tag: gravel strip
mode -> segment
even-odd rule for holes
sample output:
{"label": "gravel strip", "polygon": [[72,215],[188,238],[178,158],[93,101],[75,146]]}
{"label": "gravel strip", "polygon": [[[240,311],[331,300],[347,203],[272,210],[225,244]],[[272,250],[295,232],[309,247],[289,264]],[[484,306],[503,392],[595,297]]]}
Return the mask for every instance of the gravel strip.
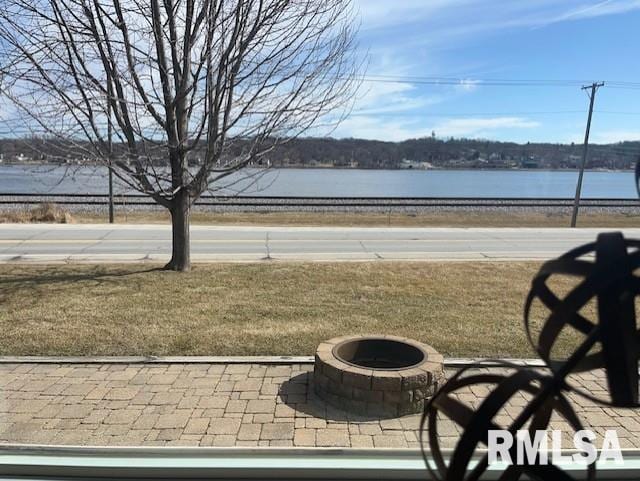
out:
{"label": "gravel strip", "polygon": [[[229,201],[234,204],[241,203],[245,205],[208,205],[196,204],[193,210],[197,212],[228,213],[247,212],[333,212],[392,213],[419,214],[441,212],[498,212],[564,214],[571,211],[571,204],[566,201],[531,199],[400,199],[284,199],[236,198]],[[94,197],[88,196],[79,198],[69,197],[56,197],[53,201],[71,213],[106,214],[108,210],[104,197]],[[614,206],[605,205],[601,202],[586,199],[581,202],[581,207],[591,213],[626,214],[640,214],[640,202],[636,200],[619,200],[607,202],[606,204],[622,204]],[[22,197],[7,195],[0,195],[0,211],[9,212],[27,211],[39,204],[52,201],[51,197],[43,196]],[[150,200],[146,198],[130,198],[116,197],[116,211],[121,213],[146,212],[163,210],[161,206],[140,204]],[[204,203],[212,201],[205,199]],[[72,205],[67,202],[77,202]]]}

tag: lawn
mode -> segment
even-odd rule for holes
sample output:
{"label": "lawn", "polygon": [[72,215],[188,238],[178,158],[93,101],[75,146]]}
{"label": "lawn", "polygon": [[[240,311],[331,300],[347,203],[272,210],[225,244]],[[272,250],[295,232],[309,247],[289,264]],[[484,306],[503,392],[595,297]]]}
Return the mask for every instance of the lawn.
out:
{"label": "lawn", "polygon": [[533,355],[525,339],[522,323],[523,301],[538,263],[280,263],[196,265],[192,272],[184,274],[153,269],[146,265],[60,265],[56,266],[0,265],[0,355],[310,355],[321,340],[348,333],[386,333],[406,336],[427,342],[447,356],[502,356],[529,357]]}

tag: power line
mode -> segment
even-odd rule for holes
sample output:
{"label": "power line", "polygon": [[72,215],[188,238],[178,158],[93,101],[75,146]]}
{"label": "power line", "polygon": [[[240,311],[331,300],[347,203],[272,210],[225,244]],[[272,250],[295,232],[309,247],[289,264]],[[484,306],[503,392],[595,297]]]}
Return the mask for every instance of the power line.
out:
{"label": "power line", "polygon": [[618,111],[598,110],[594,110],[595,113],[602,114],[623,115],[640,115],[640,112],[624,111]]}
{"label": "power line", "polygon": [[[420,117],[444,117],[489,116],[516,116],[555,115],[586,114],[587,110],[556,110],[554,111],[498,111],[476,112],[420,112]],[[11,127],[6,129],[0,130],[0,135],[15,133],[39,133],[46,132],[45,129],[38,130],[38,129],[21,126]],[[622,115],[635,116],[640,115],[640,111],[620,111],[594,110],[594,113],[609,115]],[[398,115],[398,112],[378,112],[368,113],[365,109],[361,112],[355,112],[351,114],[352,116],[373,115]],[[9,121],[0,119],[0,124],[10,125],[17,121]],[[109,125],[105,122],[97,122],[96,126],[105,128]],[[147,131],[159,130],[157,126],[147,128]]]}
{"label": "power line", "polygon": [[369,80],[392,81],[402,81],[421,82],[471,85],[476,83],[481,84],[503,84],[510,85],[514,84],[521,85],[580,85],[582,81],[574,80],[524,79],[506,79],[462,77],[439,77],[417,76],[381,75],[366,75],[365,78]]}
{"label": "power line", "polygon": [[[542,79],[509,79],[487,78],[483,79],[467,77],[434,77],[412,76],[380,75],[369,74],[362,77],[362,81],[369,82],[392,83],[405,83],[431,85],[467,86],[472,87],[478,86],[531,87],[576,87],[592,81],[582,80]],[[640,82],[636,82],[615,80],[607,81],[607,87],[618,89],[640,90]]]}
{"label": "power line", "polygon": [[[420,117],[453,117],[498,116],[522,116],[526,115],[530,116],[541,115],[556,115],[579,114],[585,114],[586,110],[561,110],[557,111],[529,111],[499,112],[457,112],[453,113],[449,112],[420,112]],[[352,116],[358,116],[373,115],[377,116],[394,115],[399,115],[399,112],[378,112],[368,113],[366,109],[361,112],[356,112],[349,114]],[[411,111],[412,116],[416,114]]]}

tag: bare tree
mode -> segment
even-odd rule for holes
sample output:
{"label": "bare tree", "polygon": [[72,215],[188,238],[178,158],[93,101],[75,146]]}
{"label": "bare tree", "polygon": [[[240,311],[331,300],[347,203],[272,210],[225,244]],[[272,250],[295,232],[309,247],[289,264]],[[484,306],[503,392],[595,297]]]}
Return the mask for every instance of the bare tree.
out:
{"label": "bare tree", "polygon": [[[166,268],[180,271],[190,269],[189,220],[190,208],[200,195],[243,167],[267,155],[276,146],[312,129],[335,124],[347,110],[358,83],[354,15],[350,0],[3,0],[0,12],[0,55],[5,75],[2,91],[33,129],[72,145],[86,157],[103,161],[129,186],[148,195],[171,212],[173,237],[172,257]],[[189,156],[202,151],[198,168],[189,168]],[[120,147],[113,152],[111,139]]]}

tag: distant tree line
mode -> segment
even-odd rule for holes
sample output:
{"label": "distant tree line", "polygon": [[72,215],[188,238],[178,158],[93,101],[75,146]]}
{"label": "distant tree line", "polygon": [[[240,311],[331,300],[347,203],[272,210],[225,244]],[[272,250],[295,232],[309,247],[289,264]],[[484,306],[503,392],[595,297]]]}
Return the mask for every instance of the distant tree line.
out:
{"label": "distant tree line", "polygon": [[[272,151],[254,165],[278,167],[323,167],[377,169],[422,168],[524,168],[565,169],[576,168],[581,161],[582,144],[528,143],[524,144],[460,138],[444,140],[431,137],[407,140],[399,142],[387,142],[349,138],[342,139],[306,137],[274,142]],[[92,162],[78,145],[39,137],[0,139],[0,154],[5,162],[34,161],[53,163],[73,163]],[[640,141],[628,141],[612,144],[590,145],[588,168],[617,169],[632,169],[640,155]],[[231,157],[241,154],[247,140],[237,139],[226,154]],[[189,162],[193,165],[199,165],[205,155],[204,150],[196,148],[190,152]],[[126,148],[116,143],[113,156],[117,157],[120,150],[124,156]],[[162,165],[167,161],[159,155],[156,165]]]}

